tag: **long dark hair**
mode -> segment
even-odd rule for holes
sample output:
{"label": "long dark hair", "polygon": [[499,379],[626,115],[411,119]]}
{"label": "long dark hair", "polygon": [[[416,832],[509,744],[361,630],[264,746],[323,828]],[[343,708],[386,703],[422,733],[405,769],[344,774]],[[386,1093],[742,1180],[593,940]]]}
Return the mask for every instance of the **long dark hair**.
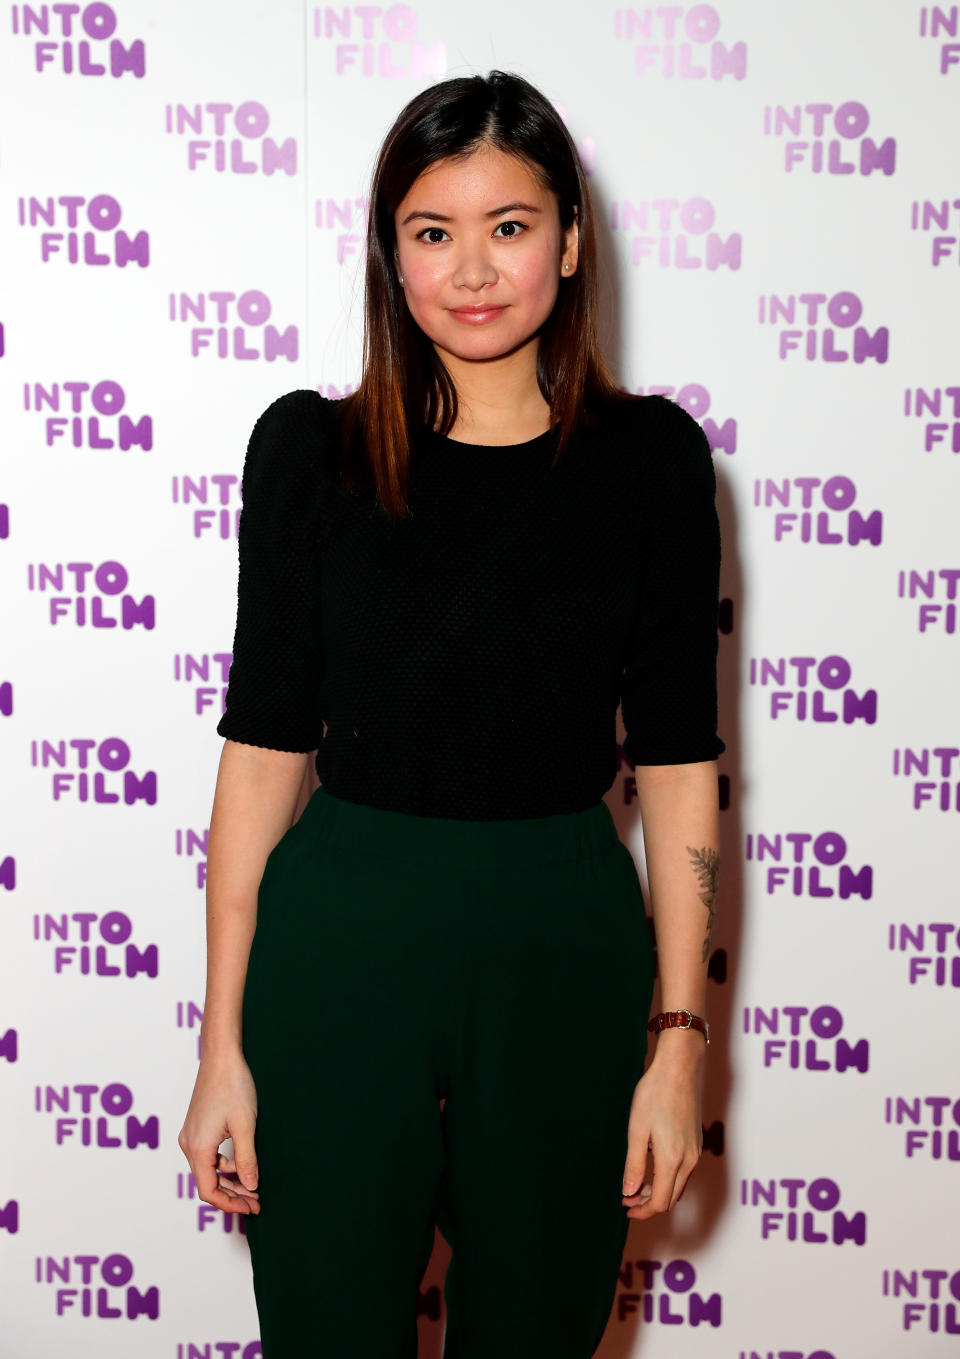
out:
{"label": "long dark hair", "polygon": [[394,266],[396,209],[420,174],[440,159],[466,157],[485,144],[523,160],[558,201],[561,229],[578,222],[579,258],[573,277],[562,280],[554,308],[540,331],[536,379],[560,433],[555,456],[559,456],[576,426],[589,418],[595,403],[622,396],[602,356],[599,339],[597,254],[593,212],[586,178],[577,150],[560,116],[542,93],[520,76],[495,70],[484,76],[454,78],[430,86],[407,103],[381,145],[372,180],[366,247],[363,366],[360,387],[341,402],[344,484],[350,489],[359,464],[372,479],[380,505],[393,517],[406,513],[411,436],[424,425],[448,434],[457,417],[457,395],[453,381],[429,340],[411,318]]}

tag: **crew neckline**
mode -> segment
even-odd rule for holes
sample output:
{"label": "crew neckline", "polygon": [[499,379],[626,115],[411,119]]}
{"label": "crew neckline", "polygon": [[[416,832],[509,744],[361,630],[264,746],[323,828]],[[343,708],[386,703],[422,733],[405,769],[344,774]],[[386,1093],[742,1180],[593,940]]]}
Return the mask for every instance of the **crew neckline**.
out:
{"label": "crew neckline", "polygon": [[526,450],[533,451],[553,440],[557,434],[558,426],[553,426],[528,440],[507,444],[481,444],[455,439],[424,426],[425,434],[434,442],[452,450],[461,450],[491,455],[522,452]]}

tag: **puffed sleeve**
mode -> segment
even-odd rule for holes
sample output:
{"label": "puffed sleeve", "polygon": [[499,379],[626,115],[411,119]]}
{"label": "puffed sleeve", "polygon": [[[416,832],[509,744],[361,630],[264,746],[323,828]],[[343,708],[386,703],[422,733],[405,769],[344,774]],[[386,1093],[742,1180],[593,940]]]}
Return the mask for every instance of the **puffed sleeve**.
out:
{"label": "puffed sleeve", "polygon": [[237,742],[284,751],[307,752],[318,748],[322,734],[320,694],[322,671],[316,517],[319,498],[318,451],[318,394],[307,390],[291,392],[275,401],[257,420],[249,440],[242,477],[242,502],[238,534],[238,597],[232,662],[229,672],[225,711],[216,728],[220,735]]}
{"label": "puffed sleeve", "polygon": [[635,427],[638,446],[630,450],[637,496],[637,551],[640,568],[639,602],[629,642],[621,692],[625,756],[634,765],[678,764],[712,760],[727,748],[717,733],[717,695],[718,605],[721,544],[715,500],[716,481],[710,446],[699,424],[679,406],[661,396],[649,396],[639,402]]}

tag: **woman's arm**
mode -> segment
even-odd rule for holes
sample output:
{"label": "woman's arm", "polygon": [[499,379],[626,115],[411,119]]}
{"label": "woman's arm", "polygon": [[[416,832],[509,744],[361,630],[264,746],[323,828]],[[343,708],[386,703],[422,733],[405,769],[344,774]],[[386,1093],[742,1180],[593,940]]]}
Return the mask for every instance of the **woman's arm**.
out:
{"label": "woman's arm", "polygon": [[[719,864],[717,763],[713,760],[687,764],[635,767],[650,897],[656,935],[661,1008],[666,1011],[684,1008],[703,1016],[705,1007],[707,962],[715,912]],[[659,1033],[650,1066],[636,1088],[629,1123],[629,1147],[623,1189],[629,1216],[643,1219],[674,1207],[703,1148],[700,1095],[705,1049],[704,1036],[697,1030],[670,1029]],[[647,1173],[648,1147],[653,1153],[653,1173]]]}
{"label": "woman's arm", "polygon": [[[259,1211],[256,1201],[257,1167],[253,1141],[257,1097],[241,1047],[241,1006],[250,948],[256,924],[258,889],[268,855],[293,821],[310,755],[255,747],[227,739],[221,755],[209,831],[206,891],[207,966],[200,1063],[193,1094],[178,1142],[189,1161],[200,1199],[226,1211]],[[233,1138],[234,1157],[218,1156],[218,1147],[228,1136]],[[220,1183],[219,1175],[236,1171],[241,1181],[234,1188]]]}

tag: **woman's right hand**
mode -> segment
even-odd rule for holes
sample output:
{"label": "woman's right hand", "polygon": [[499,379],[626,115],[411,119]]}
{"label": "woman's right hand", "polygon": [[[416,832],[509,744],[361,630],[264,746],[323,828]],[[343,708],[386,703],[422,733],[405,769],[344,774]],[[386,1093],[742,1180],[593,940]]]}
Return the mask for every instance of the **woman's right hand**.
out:
{"label": "woman's right hand", "polygon": [[[178,1144],[189,1162],[199,1199],[225,1211],[259,1214],[257,1161],[254,1146],[254,1131],[257,1113],[256,1091],[248,1065],[239,1051],[228,1056],[216,1055],[201,1058],[193,1093],[183,1126],[178,1136]],[[218,1150],[226,1138],[233,1138],[233,1156],[228,1156]],[[224,1176],[236,1174],[238,1179],[226,1180]]]}

